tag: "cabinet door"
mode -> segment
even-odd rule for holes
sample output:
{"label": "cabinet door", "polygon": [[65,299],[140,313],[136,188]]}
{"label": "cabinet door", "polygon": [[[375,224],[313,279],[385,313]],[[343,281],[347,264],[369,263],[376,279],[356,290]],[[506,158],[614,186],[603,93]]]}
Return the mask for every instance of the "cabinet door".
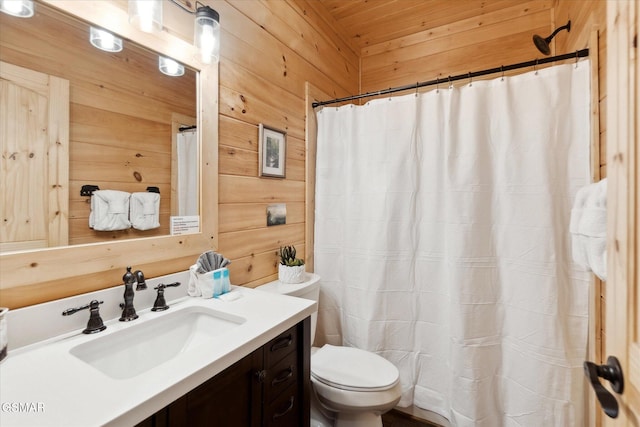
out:
{"label": "cabinet door", "polygon": [[260,427],[262,415],[261,386],[256,376],[256,372],[260,370],[262,365],[262,347],[224,371],[187,394],[184,402],[177,401],[169,407],[170,425],[174,426],[183,425],[193,427],[199,426],[216,427]]}

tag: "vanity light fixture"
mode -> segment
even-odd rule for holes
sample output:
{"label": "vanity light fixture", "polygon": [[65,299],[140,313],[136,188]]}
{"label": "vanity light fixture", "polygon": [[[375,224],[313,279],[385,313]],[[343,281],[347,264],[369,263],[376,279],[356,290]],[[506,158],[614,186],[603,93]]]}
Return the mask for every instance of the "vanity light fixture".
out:
{"label": "vanity light fixture", "polygon": [[219,59],[220,43],[220,18],[218,12],[210,7],[202,4],[197,0],[195,2],[196,7],[192,10],[190,2],[187,7],[180,0],[169,0],[184,11],[193,15],[196,15],[194,25],[194,46],[199,49],[200,61],[205,64],[217,63]]}
{"label": "vanity light fixture", "polygon": [[185,70],[183,65],[170,58],[159,56],[159,70],[164,74],[170,76],[180,76],[184,75]]}
{"label": "vanity light fixture", "polygon": [[31,18],[34,14],[34,5],[32,0],[0,0],[0,11],[1,11],[12,16],[24,18]]}
{"label": "vanity light fixture", "polygon": [[196,11],[194,43],[196,47],[200,50],[201,61],[206,64],[210,64],[218,61],[219,57],[220,41],[220,22],[218,12],[207,6],[199,6]]}
{"label": "vanity light fixture", "polygon": [[94,27],[90,27],[90,41],[93,46],[99,49],[109,52],[118,52],[122,51],[123,47],[123,43],[122,39],[105,30],[98,28]]}
{"label": "vanity light fixture", "polygon": [[162,4],[162,0],[129,0],[128,4],[129,22],[144,32],[151,33],[155,31],[160,32],[162,29],[162,15],[163,9]]}

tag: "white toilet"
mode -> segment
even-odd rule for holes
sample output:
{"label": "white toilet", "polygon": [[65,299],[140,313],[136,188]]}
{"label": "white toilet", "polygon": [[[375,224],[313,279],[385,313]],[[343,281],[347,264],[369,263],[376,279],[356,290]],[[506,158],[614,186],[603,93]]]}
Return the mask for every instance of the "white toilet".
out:
{"label": "white toilet", "polygon": [[[389,361],[373,353],[355,348],[326,345],[321,348],[311,348],[311,383],[314,391],[311,402],[311,427],[382,427],[381,415],[394,407],[401,398],[401,389],[398,369]],[[278,293],[318,301],[320,287],[318,274],[306,273],[308,280],[300,284],[286,284],[276,281],[257,287],[258,290]],[[316,329],[317,313],[311,316],[311,341],[313,344]]]}

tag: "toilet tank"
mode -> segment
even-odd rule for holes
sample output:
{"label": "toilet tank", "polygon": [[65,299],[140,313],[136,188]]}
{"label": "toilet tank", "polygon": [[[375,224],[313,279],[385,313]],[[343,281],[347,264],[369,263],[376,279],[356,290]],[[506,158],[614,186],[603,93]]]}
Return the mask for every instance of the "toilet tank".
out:
{"label": "toilet tank", "polygon": [[[306,277],[305,282],[297,284],[291,284],[283,283],[278,280],[270,282],[255,288],[257,290],[275,293],[312,300],[317,303],[319,299],[320,283],[319,284],[320,276],[314,273],[305,273]],[[317,311],[311,315],[311,343],[313,343],[316,331]]]}

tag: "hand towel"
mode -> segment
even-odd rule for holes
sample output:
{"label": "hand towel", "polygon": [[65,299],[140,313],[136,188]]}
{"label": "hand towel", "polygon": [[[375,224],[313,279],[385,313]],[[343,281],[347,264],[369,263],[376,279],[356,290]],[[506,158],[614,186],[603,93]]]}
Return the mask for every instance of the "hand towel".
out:
{"label": "hand towel", "polygon": [[131,194],[130,207],[130,220],[133,228],[140,230],[147,230],[160,227],[159,217],[160,199],[160,194],[152,192],[135,192]]}
{"label": "hand towel", "polygon": [[112,190],[95,190],[91,197],[91,211],[89,217],[89,226],[95,230],[100,231],[111,231],[128,229],[132,226],[129,220],[129,209],[130,193],[122,191]]}
{"label": "hand towel", "polygon": [[606,205],[607,183],[606,178],[596,183],[583,187],[577,193],[571,213],[570,228],[573,258],[576,263],[590,270],[602,280],[606,280],[606,239],[607,217]]}

